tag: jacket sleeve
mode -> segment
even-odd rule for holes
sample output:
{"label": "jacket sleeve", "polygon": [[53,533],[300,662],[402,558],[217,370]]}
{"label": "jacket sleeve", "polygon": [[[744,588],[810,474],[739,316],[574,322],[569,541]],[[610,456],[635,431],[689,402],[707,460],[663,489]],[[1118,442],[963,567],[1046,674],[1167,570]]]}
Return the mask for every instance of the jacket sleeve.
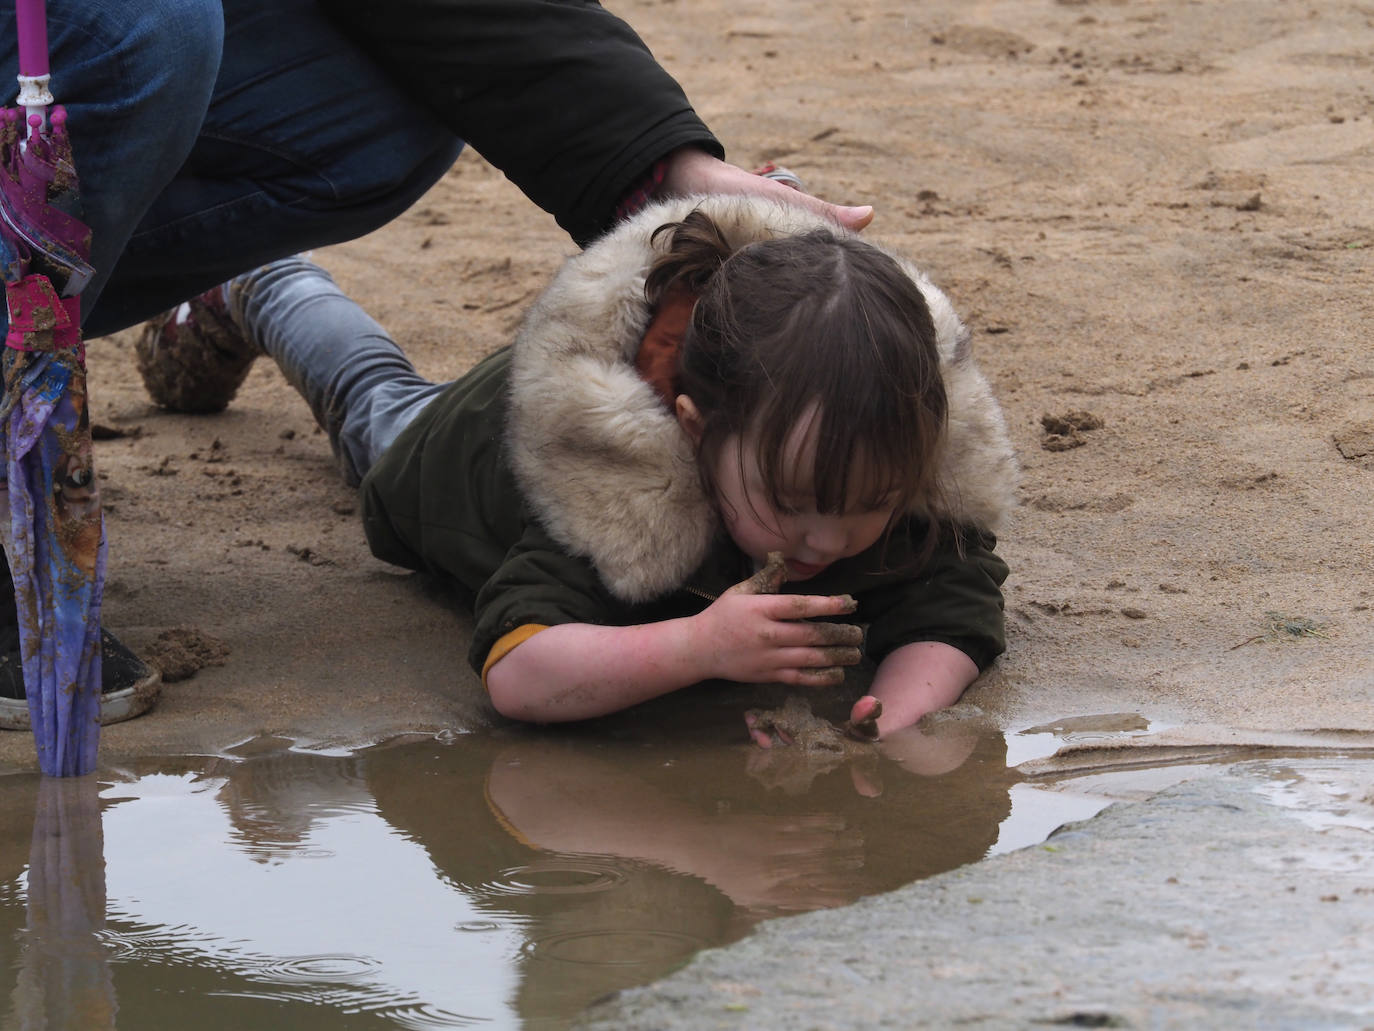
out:
{"label": "jacket sleeve", "polygon": [[494,645],[509,633],[531,625],[546,627],[564,623],[613,624],[631,621],[628,608],[605,591],[590,562],[564,553],[537,523],[530,519],[514,544],[504,551],[491,537],[462,534],[451,525],[439,526],[424,517],[424,506],[415,476],[387,476],[400,466],[396,462],[390,467],[379,465],[365,481],[360,492],[364,529],[373,554],[384,561],[426,573],[451,586],[474,611],[474,625],[468,658],[474,670],[481,672]]}
{"label": "jacket sleeve", "polygon": [[1005,648],[1004,603],[1000,588],[1009,572],[1006,563],[994,553],[995,537],[970,529],[960,533],[942,529],[940,542],[933,555],[913,578],[883,585],[857,595],[860,618],[869,622],[866,647],[871,657],[879,661],[890,652],[906,644],[933,640],[950,645],[967,654],[982,672]]}
{"label": "jacket sleeve", "polygon": [[632,620],[627,606],[613,598],[601,583],[589,561],[564,553],[533,520],[499,567],[478,592],[474,605],[475,624],[468,662],[480,673],[493,646],[504,636],[526,625],[552,626],[569,623],[600,625],[620,625]]}
{"label": "jacket sleeve", "polygon": [[680,87],[657,62],[633,29],[591,0],[391,0],[385,5],[359,0],[321,0],[321,7],[370,55],[412,92],[414,98],[512,180],[531,200],[550,213],[580,245],[588,242],[611,226],[616,204],[636,180],[669,151],[691,143],[721,157],[724,151],[695,113]]}

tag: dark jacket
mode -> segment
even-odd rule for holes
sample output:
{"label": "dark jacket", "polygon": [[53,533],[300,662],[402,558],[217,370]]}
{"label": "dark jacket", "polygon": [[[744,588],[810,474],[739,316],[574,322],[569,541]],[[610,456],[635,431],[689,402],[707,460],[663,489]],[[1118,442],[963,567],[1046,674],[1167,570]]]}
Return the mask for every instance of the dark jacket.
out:
{"label": "dark jacket", "polygon": [[[651,314],[643,297],[643,275],[655,253],[652,230],[700,205],[738,246],[771,234],[805,231],[818,225],[819,216],[753,198],[714,197],[655,204],[567,262],[528,314],[514,345],[486,359],[436,399],[382,456],[361,485],[365,533],[378,558],[443,577],[474,604],[477,622],[470,659],[479,670],[494,642],[521,625],[575,622],[615,625],[649,622],[700,611],[715,595],[752,573],[748,561],[722,532],[711,501],[702,489],[690,443],[659,397],[635,372],[633,358]],[[941,457],[937,493],[917,500],[886,543],[836,564],[795,590],[819,594],[851,593],[859,600],[858,620],[869,624],[867,648],[875,660],[902,644],[931,639],[961,648],[982,668],[1004,649],[1001,584],[1008,570],[992,551],[996,526],[1013,502],[1017,471],[998,406],[968,352],[968,335],[944,295],[908,262],[900,261],[924,293],[935,325],[950,409],[949,432]],[[929,562],[916,561],[929,520],[941,525],[941,544]]]}
{"label": "dark jacket", "polygon": [[724,150],[696,115],[683,92],[629,26],[590,0],[386,0],[320,0],[320,6],[357,44],[409,90],[414,99],[507,176],[582,245],[609,229],[618,201],[655,162],[678,147],[692,144],[720,157]]}

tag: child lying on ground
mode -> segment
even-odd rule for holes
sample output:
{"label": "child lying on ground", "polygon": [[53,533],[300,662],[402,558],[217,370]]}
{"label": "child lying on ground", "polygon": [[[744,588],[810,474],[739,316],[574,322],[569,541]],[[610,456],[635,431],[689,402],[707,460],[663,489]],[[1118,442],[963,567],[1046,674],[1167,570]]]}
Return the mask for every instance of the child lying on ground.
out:
{"label": "child lying on ground", "polygon": [[[969,337],[944,295],[911,265],[807,213],[756,199],[709,197],[653,204],[568,261],[527,316],[516,341],[445,386],[423,380],[383,330],[335,287],[326,273],[301,258],[275,263],[227,284],[228,310],[245,335],[275,359],[328,433],[346,478],[361,485],[365,532],[377,557],[444,578],[475,606],[476,625],[470,656],[499,712],[522,721],[551,722],[595,717],[710,679],[833,685],[866,654],[879,663],[870,694],[854,704],[856,723],[882,702],[878,731],[887,734],[953,702],[1004,647],[1001,584],[1007,572],[992,537],[1014,494],[1015,466],[998,406],[969,354]],[[772,552],[786,559],[786,581],[777,595],[735,591]]]}

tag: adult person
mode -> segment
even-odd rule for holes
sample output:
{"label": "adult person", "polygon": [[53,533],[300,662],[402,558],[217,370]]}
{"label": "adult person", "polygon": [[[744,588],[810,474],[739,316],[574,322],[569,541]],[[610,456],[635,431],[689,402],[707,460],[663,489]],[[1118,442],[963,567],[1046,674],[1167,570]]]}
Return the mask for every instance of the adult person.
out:
{"label": "adult person", "polygon": [[[136,324],[249,269],[293,253],[358,237],[389,222],[420,198],[470,143],[582,244],[596,237],[637,201],[654,194],[743,192],[780,196],[857,229],[872,219],[871,207],[836,207],[723,162],[723,148],[630,26],[589,0],[391,0],[386,5],[340,0],[48,0],[47,15],[53,93],[66,108],[97,274],[83,292],[83,333],[89,339]],[[126,688],[147,671],[107,633],[106,690]],[[12,11],[0,13],[0,76],[9,82],[17,72],[17,35]],[[0,694],[23,696],[12,680],[18,655],[0,663]]]}

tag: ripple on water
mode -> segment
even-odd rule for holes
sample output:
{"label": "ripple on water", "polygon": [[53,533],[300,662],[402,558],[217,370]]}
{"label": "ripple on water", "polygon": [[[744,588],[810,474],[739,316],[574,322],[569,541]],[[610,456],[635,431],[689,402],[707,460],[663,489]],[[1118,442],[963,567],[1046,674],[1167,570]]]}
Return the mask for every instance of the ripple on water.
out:
{"label": "ripple on water", "polygon": [[553,895],[591,893],[611,890],[623,884],[627,879],[626,873],[610,863],[589,858],[572,860],[549,860],[505,869],[483,887],[492,894],[518,895]]}
{"label": "ripple on water", "polygon": [[195,946],[218,941],[213,934],[184,927],[155,927],[139,926],[124,928],[107,926],[95,936],[107,948],[110,961],[124,963],[155,963],[193,965],[198,961],[193,950]]}
{"label": "ripple on water", "polygon": [[452,1012],[426,1003],[398,998],[382,989],[370,991],[316,987],[312,989],[282,987],[269,990],[234,990],[209,992],[214,997],[263,1001],[279,1004],[287,1002],[308,1004],[313,1007],[328,1007],[346,1013],[365,1013],[376,1016],[391,1026],[425,1031],[441,1028],[457,1028],[491,1024],[491,1018]]}
{"label": "ripple on water", "polygon": [[396,1009],[380,1009],[373,1011],[380,1017],[400,1027],[424,1031],[491,1024],[490,1018],[486,1018],[457,1014],[430,1005],[414,1005]]}
{"label": "ripple on water", "polygon": [[663,930],[588,930],[561,933],[527,941],[520,950],[532,958],[591,965],[624,967],[643,965],[660,966],[710,945],[704,938],[682,932]]}
{"label": "ripple on water", "polygon": [[466,933],[489,933],[501,930],[503,925],[499,922],[494,920],[470,920],[454,924],[454,930]]}
{"label": "ripple on water", "polygon": [[323,981],[352,981],[363,977],[380,968],[381,964],[376,960],[369,957],[349,954],[320,954],[267,960],[243,971],[250,976],[280,983],[315,983]]}

